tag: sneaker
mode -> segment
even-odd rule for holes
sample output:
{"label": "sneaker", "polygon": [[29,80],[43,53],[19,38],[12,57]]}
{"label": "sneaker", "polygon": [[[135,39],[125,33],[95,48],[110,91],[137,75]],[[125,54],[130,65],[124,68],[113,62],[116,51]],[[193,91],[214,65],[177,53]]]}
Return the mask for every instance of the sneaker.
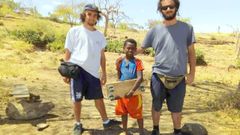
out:
{"label": "sneaker", "polygon": [[81,135],[83,131],[82,124],[79,125],[75,124],[73,130],[73,135]]}
{"label": "sneaker", "polygon": [[105,129],[109,129],[115,126],[117,126],[121,124],[121,121],[116,121],[118,120],[111,119],[107,124],[103,124],[103,128]]}
{"label": "sneaker", "polygon": [[160,135],[159,131],[157,130],[152,130],[152,131],[151,135]]}

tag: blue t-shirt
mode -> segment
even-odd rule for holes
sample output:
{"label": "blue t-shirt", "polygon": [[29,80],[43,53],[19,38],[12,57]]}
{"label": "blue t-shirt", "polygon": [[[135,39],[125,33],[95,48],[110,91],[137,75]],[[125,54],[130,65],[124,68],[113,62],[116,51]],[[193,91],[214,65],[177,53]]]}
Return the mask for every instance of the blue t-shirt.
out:
{"label": "blue t-shirt", "polygon": [[128,61],[125,60],[127,59],[123,59],[121,64],[120,67],[120,73],[121,71],[120,79],[121,81],[128,80],[132,79],[137,78],[137,68],[136,64],[135,59],[132,59]]}
{"label": "blue t-shirt", "polygon": [[153,73],[156,73],[164,75],[173,76],[185,75],[187,73],[188,51],[188,46],[193,45],[191,44],[195,43],[195,38],[192,26],[186,23],[179,21],[177,21],[177,23],[173,25],[170,26],[158,25],[149,31],[145,38],[145,39],[142,45],[142,48],[146,48],[151,47],[154,49],[155,53],[155,62],[153,66]]}

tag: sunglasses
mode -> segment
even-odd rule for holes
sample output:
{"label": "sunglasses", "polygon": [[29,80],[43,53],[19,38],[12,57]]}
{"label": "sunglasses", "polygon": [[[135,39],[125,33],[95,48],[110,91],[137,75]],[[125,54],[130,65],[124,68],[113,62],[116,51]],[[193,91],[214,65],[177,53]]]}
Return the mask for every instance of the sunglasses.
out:
{"label": "sunglasses", "polygon": [[169,6],[165,6],[161,7],[161,10],[167,10],[169,7],[169,9],[173,9],[177,8],[173,5],[167,5]]}

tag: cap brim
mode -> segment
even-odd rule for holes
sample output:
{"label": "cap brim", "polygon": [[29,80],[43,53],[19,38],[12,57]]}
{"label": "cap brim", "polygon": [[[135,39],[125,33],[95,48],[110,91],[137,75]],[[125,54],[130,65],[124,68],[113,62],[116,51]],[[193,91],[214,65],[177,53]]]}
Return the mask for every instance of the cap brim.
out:
{"label": "cap brim", "polygon": [[86,11],[86,10],[93,11],[100,13],[101,13],[101,11],[94,9],[88,8],[83,9]]}

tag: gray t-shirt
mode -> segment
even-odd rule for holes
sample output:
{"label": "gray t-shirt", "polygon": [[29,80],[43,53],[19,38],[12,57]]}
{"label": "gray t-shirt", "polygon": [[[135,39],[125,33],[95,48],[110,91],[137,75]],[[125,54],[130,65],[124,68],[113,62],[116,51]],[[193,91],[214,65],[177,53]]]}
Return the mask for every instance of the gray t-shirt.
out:
{"label": "gray t-shirt", "polygon": [[195,41],[194,31],[192,26],[186,23],[179,21],[177,21],[177,23],[173,25],[170,26],[158,25],[150,30],[143,41],[142,48],[146,48],[151,47],[154,49],[155,53],[155,62],[153,66],[153,73],[156,73],[164,75],[173,76],[185,75],[187,73],[188,51],[188,46],[192,45]]}

